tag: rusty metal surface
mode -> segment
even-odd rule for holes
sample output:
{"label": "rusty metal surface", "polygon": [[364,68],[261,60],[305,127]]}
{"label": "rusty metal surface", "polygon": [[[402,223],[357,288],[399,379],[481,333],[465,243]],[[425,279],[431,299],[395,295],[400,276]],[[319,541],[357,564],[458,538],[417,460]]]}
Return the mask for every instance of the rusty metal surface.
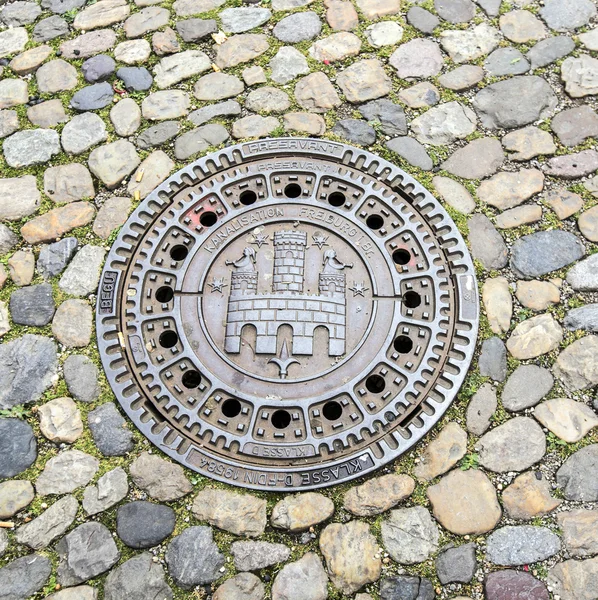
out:
{"label": "rusty metal surface", "polygon": [[209,155],[173,175],[141,204],[123,228],[108,257],[102,277],[97,309],[98,342],[108,379],[122,406],[141,431],[165,453],[203,475],[248,488],[292,491],[318,488],[358,477],[394,459],[422,438],[446,411],[464,379],[473,354],[478,325],[478,295],[473,266],[463,239],[439,202],[405,172],[366,151],[333,142],[295,138],[249,142]]}

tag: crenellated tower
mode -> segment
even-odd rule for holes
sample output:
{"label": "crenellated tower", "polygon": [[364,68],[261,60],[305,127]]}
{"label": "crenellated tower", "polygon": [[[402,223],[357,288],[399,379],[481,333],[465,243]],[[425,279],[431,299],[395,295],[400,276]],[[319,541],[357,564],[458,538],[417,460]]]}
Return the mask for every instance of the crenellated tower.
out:
{"label": "crenellated tower", "polygon": [[305,260],[305,251],[307,243],[307,233],[299,231],[280,231],[275,233],[273,242],[274,244],[274,255],[273,288],[274,293],[280,293],[301,294],[303,291]]}

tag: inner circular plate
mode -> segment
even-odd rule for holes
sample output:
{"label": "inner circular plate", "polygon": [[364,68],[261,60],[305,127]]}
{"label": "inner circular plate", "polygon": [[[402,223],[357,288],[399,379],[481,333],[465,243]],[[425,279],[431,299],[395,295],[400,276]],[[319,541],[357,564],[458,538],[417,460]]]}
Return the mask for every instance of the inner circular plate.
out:
{"label": "inner circular plate", "polygon": [[473,354],[478,325],[478,295],[473,266],[461,234],[437,200],[407,174],[381,158],[350,146],[321,140],[286,138],[239,144],[203,158],[175,174],[144,200],[123,228],[108,257],[102,277],[97,314],[98,343],[108,379],[123,408],[140,429],[159,448],[194,471],[247,488],[295,491],[322,487],[364,475],[400,455],[419,440],[439,420],[459,390]]}

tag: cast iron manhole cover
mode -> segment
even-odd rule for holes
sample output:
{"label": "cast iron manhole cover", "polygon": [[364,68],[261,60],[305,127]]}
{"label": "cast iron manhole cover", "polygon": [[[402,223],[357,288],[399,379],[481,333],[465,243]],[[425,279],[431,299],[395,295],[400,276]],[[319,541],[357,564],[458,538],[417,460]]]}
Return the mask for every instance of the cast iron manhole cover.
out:
{"label": "cast iron manhole cover", "polygon": [[106,261],[98,302],[97,330],[101,354],[111,386],[128,415],[148,438],[170,456],[203,475],[248,488],[290,490],[318,488],[363,475],[392,460],[416,443],[438,421],[458,392],[472,357],[478,325],[478,296],[473,266],[463,239],[445,210],[421,185],[397,167],[365,151],[333,142],[293,138],[252,142],[228,148],[201,159],[172,176],[140,205],[122,230]]}

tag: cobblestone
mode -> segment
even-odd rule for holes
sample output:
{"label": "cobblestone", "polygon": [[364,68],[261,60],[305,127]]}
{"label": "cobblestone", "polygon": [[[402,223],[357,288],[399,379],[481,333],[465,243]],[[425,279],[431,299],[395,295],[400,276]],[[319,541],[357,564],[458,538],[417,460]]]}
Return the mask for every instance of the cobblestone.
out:
{"label": "cobblestone", "polygon": [[[435,597],[499,600],[532,599],[591,600],[596,597],[596,445],[598,365],[598,271],[597,152],[598,38],[594,0],[435,0],[425,3],[394,0],[274,0],[271,4],[217,0],[40,0],[8,0],[0,11],[0,308],[0,519],[15,521],[7,536],[0,533],[0,598],[64,600],[169,599],[194,593],[224,599],[322,600],[342,593],[360,600],[430,600]],[[460,394],[437,428],[387,469],[346,486],[289,496],[243,492],[204,477],[216,462],[197,475],[167,458],[187,450],[174,438],[153,449],[131,425],[129,414],[140,409],[125,388],[117,400],[106,383],[92,323],[96,302],[110,291],[99,277],[113,238],[142,199],[172,173],[219,147],[288,135],[313,136],[324,144],[346,139],[391,160],[437,196],[467,240],[476,265],[482,313],[474,359]],[[119,558],[118,515],[139,504],[166,515],[162,523],[140,511],[123,536],[140,551]],[[189,419],[205,406],[193,390],[185,390]],[[385,419],[407,392],[399,391],[374,418]],[[129,235],[147,218],[140,210]],[[455,537],[448,546],[438,527]],[[145,366],[170,376],[159,363]],[[410,574],[391,568],[397,560]],[[169,525],[152,538],[155,525]],[[400,225],[383,243],[404,231]],[[423,345],[413,357],[428,356]]]}

